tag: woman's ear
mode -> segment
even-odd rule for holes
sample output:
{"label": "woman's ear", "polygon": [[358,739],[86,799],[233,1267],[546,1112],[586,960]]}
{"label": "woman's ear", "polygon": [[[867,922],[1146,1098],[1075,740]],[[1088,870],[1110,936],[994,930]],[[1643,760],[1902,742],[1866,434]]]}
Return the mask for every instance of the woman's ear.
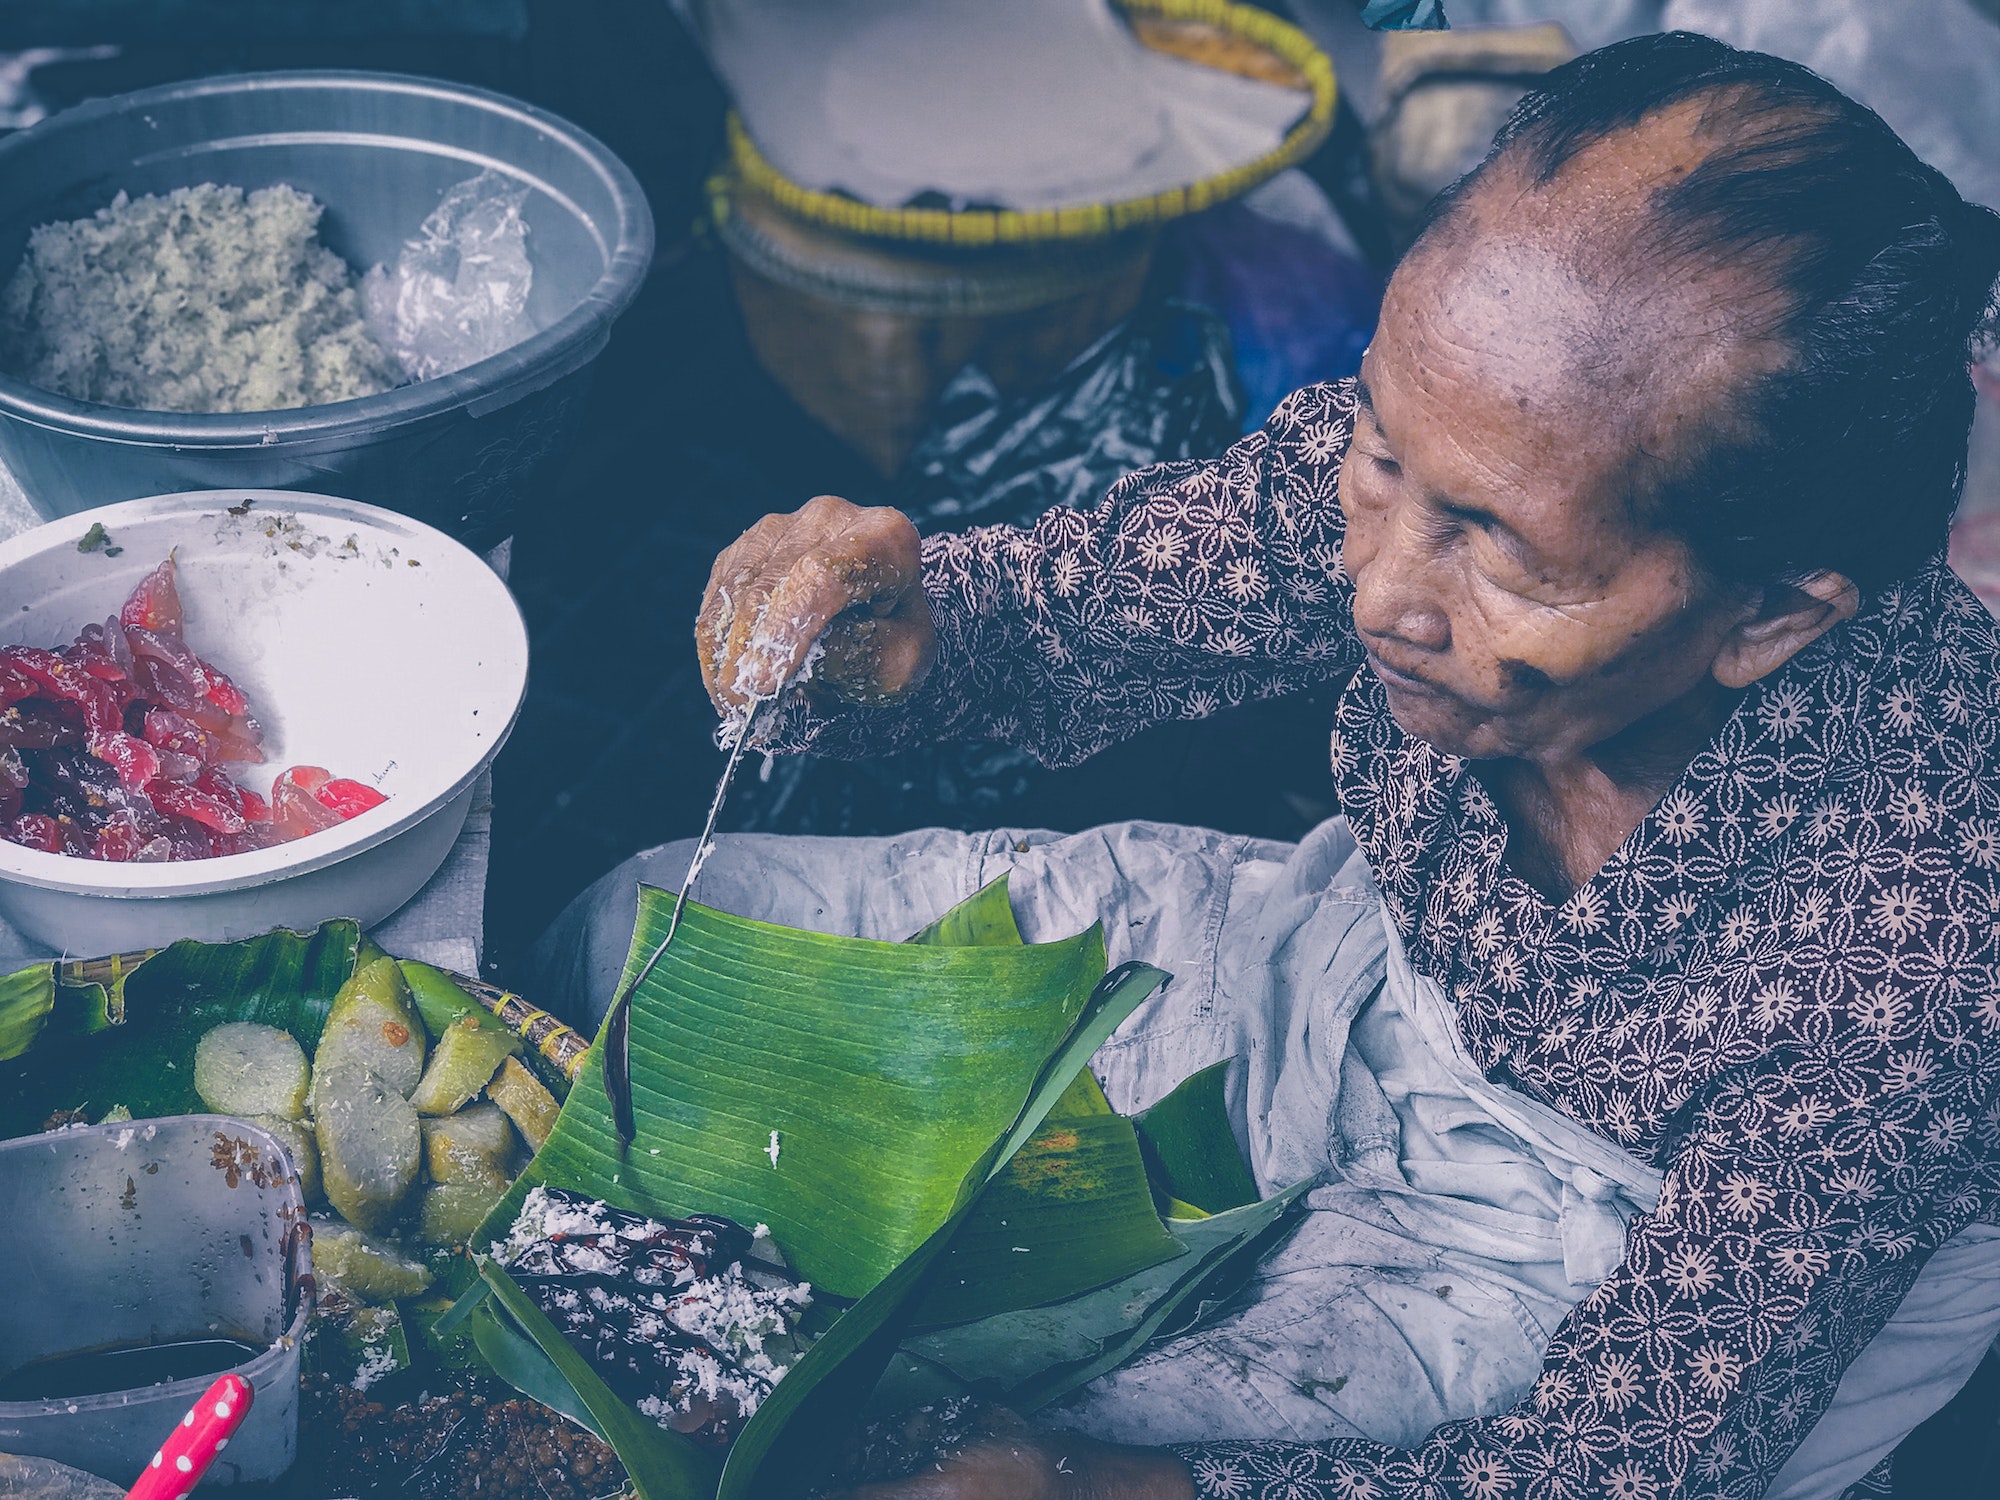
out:
{"label": "woman's ear", "polygon": [[1822,572],[1796,584],[1775,586],[1764,591],[1756,607],[1726,637],[1711,669],[1713,677],[1725,688],[1742,690],[1778,669],[1830,629],[1856,615],[1860,601],[1858,589],[1850,579],[1834,572]]}

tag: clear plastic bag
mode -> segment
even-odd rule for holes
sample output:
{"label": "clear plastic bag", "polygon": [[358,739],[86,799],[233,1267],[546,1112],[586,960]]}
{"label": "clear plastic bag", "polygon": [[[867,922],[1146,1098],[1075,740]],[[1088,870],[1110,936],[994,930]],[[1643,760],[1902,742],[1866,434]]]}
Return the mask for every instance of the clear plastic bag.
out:
{"label": "clear plastic bag", "polygon": [[377,265],[363,278],[362,295],[371,332],[399,361],[409,379],[417,382],[450,373],[516,344],[533,331],[526,312],[532,277],[523,209],[529,190],[491,168],[450,188],[391,267]]}
{"label": "clear plastic bag", "polygon": [[121,1500],[126,1488],[94,1475],[47,1459],[0,1454],[0,1500]]}

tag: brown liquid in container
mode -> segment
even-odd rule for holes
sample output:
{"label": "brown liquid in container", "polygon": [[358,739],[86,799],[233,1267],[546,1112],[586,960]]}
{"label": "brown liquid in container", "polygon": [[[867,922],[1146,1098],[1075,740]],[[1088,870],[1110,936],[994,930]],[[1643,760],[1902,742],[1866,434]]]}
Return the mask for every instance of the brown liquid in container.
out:
{"label": "brown liquid in container", "polygon": [[220,1373],[254,1360],[262,1351],[258,1346],[233,1338],[200,1338],[142,1345],[122,1345],[63,1354],[36,1360],[0,1377],[0,1402],[19,1402],[81,1397],[134,1389]]}

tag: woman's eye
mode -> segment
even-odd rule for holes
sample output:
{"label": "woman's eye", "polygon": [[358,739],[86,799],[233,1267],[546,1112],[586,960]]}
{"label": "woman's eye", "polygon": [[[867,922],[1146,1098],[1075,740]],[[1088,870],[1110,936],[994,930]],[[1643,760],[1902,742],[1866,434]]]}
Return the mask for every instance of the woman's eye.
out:
{"label": "woman's eye", "polygon": [[1401,471],[1401,464],[1392,458],[1376,454],[1368,454],[1368,458],[1377,471],[1392,477],[1400,475]]}

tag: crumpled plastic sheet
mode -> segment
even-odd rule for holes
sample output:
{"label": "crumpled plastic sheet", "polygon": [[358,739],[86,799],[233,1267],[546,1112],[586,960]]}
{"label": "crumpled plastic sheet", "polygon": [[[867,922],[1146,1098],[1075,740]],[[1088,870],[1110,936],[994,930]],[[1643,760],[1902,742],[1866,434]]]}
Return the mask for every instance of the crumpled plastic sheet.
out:
{"label": "crumpled plastic sheet", "polygon": [[1359,260],[1293,224],[1274,221],[1243,202],[1233,202],[1170,227],[1183,263],[1182,292],[1219,311],[1229,327],[1238,376],[1245,396],[1244,431],[1260,427],[1284,397],[1306,385],[1355,375],[1375,328],[1383,291],[1382,278]]}
{"label": "crumpled plastic sheet", "polygon": [[1367,0],[1361,19],[1368,28],[1380,30],[1421,29],[1448,29],[1450,24],[1446,16],[1442,0]]}
{"label": "crumpled plastic sheet", "polygon": [[0,1500],[120,1500],[126,1488],[80,1470],[47,1459],[0,1454]]}
{"label": "crumpled plastic sheet", "polygon": [[[947,386],[931,423],[906,460],[891,497],[927,534],[976,524],[1023,523],[1054,507],[1090,508],[1124,475],[1154,463],[1219,455],[1239,436],[1243,399],[1234,377],[1228,330],[1210,308],[1166,299],[1146,305],[1083,352],[1048,385],[1008,400],[976,364],[961,371]],[[1050,774],[1022,750],[990,741],[928,746],[855,764],[801,755],[770,760],[766,775],[745,774],[731,795],[729,823],[738,830],[834,834],[890,833],[933,824],[968,829],[1010,824],[1011,814]]]}
{"label": "crumpled plastic sheet", "polygon": [[529,189],[490,168],[448,190],[413,238],[407,241],[393,268],[377,265],[363,278],[362,293],[367,320],[377,339],[397,357],[409,379],[419,381],[451,373],[518,343],[533,331],[526,310],[533,276],[522,209]]}

